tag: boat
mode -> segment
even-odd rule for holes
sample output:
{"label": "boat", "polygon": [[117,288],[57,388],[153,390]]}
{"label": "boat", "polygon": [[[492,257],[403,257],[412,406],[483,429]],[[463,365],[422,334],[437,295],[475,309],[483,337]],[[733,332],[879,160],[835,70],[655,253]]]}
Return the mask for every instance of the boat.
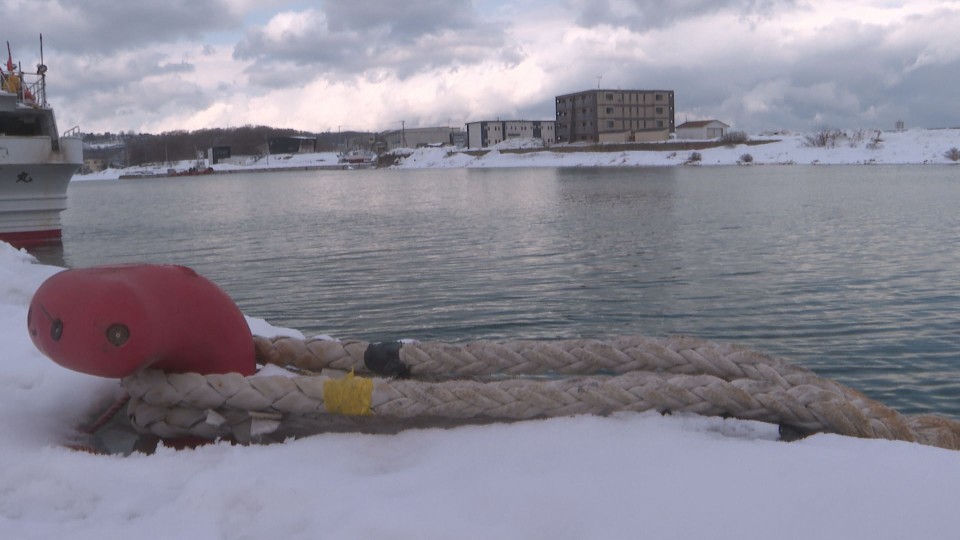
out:
{"label": "boat", "polygon": [[353,150],[340,154],[338,162],[341,166],[366,168],[376,166],[377,154],[369,150],[358,148],[353,149]]}
{"label": "boat", "polygon": [[82,139],[78,127],[71,128],[61,136],[58,131],[53,109],[46,100],[46,67],[43,63],[41,38],[41,62],[34,73],[25,72],[13,62],[8,43],[8,58],[5,68],[0,64],[0,239],[18,248],[61,242],[62,234],[60,214],[66,207],[68,183],[83,162]]}

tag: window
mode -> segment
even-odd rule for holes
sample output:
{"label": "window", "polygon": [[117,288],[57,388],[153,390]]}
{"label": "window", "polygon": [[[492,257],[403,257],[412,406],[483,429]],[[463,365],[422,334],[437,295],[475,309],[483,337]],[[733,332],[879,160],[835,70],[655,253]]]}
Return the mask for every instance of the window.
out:
{"label": "window", "polygon": [[658,114],[662,114],[663,112],[663,108],[661,107],[656,107],[656,113]]}
{"label": "window", "polygon": [[613,128],[614,126],[614,121],[610,120],[606,121],[606,127],[609,128]]}
{"label": "window", "polygon": [[605,96],[606,99],[609,100],[613,100],[613,94],[611,93],[607,93]]}
{"label": "window", "polygon": [[662,128],[663,126],[664,125],[662,120],[659,120],[656,122],[657,126],[657,127]]}
{"label": "window", "polygon": [[613,112],[613,107],[607,107],[606,106],[605,111],[607,114],[612,114]]}
{"label": "window", "polygon": [[655,100],[658,101],[662,101],[662,94],[655,94]]}

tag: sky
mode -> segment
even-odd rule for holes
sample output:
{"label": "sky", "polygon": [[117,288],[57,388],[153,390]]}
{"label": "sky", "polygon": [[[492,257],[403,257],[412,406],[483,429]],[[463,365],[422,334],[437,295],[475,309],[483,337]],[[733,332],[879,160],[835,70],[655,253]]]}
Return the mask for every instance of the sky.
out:
{"label": "sky", "polygon": [[960,127],[960,48],[955,30],[960,27],[960,1],[900,0],[681,0],[407,0],[403,2],[259,0],[0,0],[7,24],[0,38],[10,42],[15,60],[27,68],[39,62],[39,34],[43,34],[49,99],[56,108],[61,131],[77,125],[85,132],[158,132],[261,124],[307,131],[377,131],[426,126],[463,126],[466,122],[502,119],[552,120],[556,95],[591,89],[674,89],[677,122],[716,118],[747,132],[836,128],[893,128],[899,119],[908,127]]}

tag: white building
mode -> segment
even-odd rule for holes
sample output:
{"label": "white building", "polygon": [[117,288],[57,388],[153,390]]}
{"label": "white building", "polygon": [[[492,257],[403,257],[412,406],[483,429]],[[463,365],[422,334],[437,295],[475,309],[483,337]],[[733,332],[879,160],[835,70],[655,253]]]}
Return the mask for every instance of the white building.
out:
{"label": "white building", "polygon": [[506,140],[526,138],[540,139],[548,143],[553,142],[555,138],[555,121],[551,120],[543,121],[513,120],[483,121],[466,123],[467,139],[467,148],[480,148],[495,145]]}
{"label": "white building", "polygon": [[727,132],[729,125],[717,120],[703,120],[701,121],[688,121],[676,127],[676,135],[678,139],[694,139],[701,140],[722,138]]}
{"label": "white building", "polygon": [[386,145],[386,150],[389,151],[398,148],[415,148],[428,146],[452,145],[461,131],[460,127],[425,127],[423,128],[411,128],[385,132],[381,136]]}

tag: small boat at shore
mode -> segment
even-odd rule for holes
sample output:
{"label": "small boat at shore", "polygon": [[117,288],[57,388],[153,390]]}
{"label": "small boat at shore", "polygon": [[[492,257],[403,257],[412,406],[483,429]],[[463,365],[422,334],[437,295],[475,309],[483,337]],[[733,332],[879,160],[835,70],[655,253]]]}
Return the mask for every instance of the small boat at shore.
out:
{"label": "small boat at shore", "polygon": [[60,213],[66,208],[68,183],[83,162],[82,140],[77,126],[60,136],[53,109],[46,101],[46,66],[41,61],[35,73],[25,72],[13,63],[8,44],[8,58],[5,70],[0,67],[0,240],[22,247],[59,242],[61,238]]}
{"label": "small boat at shore", "polygon": [[350,167],[359,167],[366,168],[375,166],[378,157],[376,153],[365,149],[357,148],[339,155],[338,164]]}

